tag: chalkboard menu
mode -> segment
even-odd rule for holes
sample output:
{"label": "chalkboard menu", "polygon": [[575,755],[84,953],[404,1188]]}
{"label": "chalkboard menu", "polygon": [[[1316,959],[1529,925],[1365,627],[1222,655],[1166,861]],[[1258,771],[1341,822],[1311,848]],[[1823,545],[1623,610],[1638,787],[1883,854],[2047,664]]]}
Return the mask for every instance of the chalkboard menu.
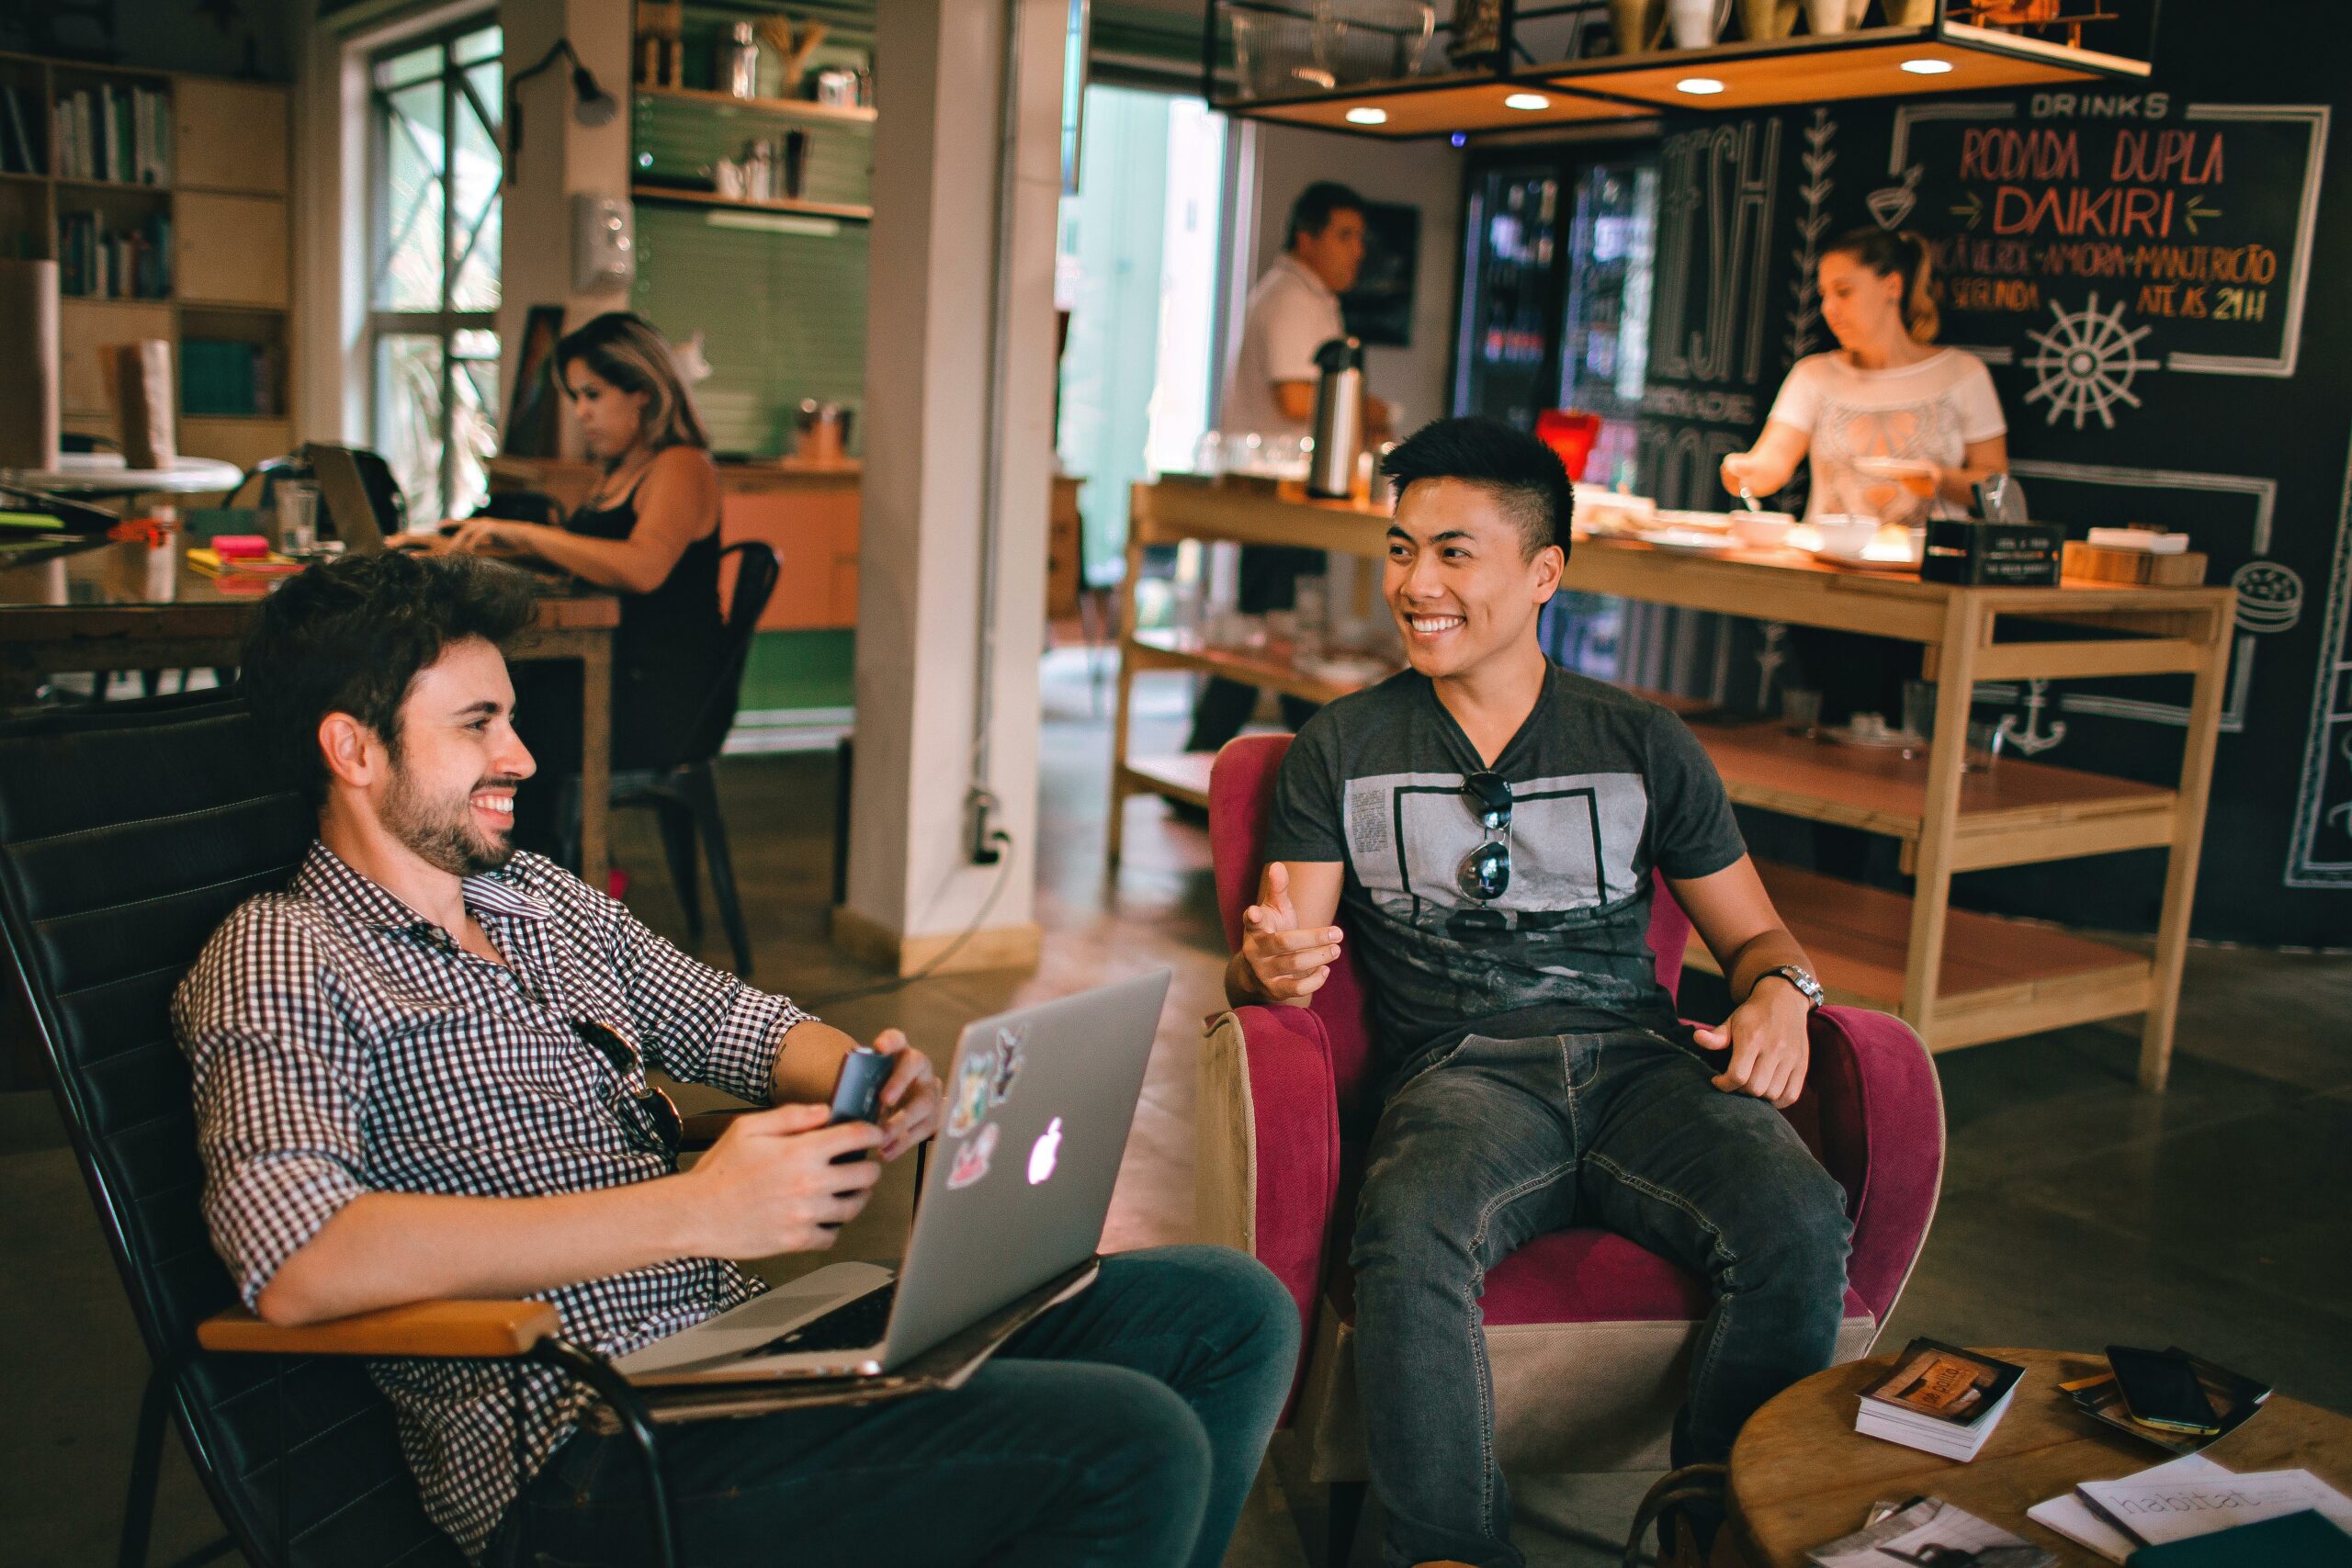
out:
{"label": "chalkboard menu", "polygon": [[[2196,921],[2199,932],[2258,941],[2340,942],[2352,925],[2352,318],[2324,305],[2352,255],[2352,153],[2329,158],[2335,85],[2325,50],[2297,51],[2278,40],[2328,35],[2335,12],[2316,0],[2281,0],[2260,50],[2196,48],[2191,26],[2163,40],[2151,83],[2069,92],[1959,94],[1895,105],[1856,103],[1671,123],[1658,146],[1660,193],[1650,366],[1640,429],[1641,483],[1666,505],[1721,506],[1720,458],[1753,442],[1792,364],[1838,346],[1821,320],[1815,276],[1823,249],[1844,231],[1867,226],[1919,232],[1936,258],[1942,341],[1984,358],[2004,405],[2013,468],[2037,517],[2070,528],[2141,522],[2184,529],[2241,595]],[[2172,782],[2186,717],[2187,681],[2160,677],[1982,686],[1978,717],[2001,720],[2018,750],[2061,763]],[[2154,919],[2162,862],[2154,856],[1985,874],[1965,881],[1994,904],[2111,927]],[[1904,675],[1904,651],[1839,649],[1833,662]],[[1741,649],[1777,663],[1804,638],[1751,627]],[[1779,504],[1801,506],[1803,476]]]}

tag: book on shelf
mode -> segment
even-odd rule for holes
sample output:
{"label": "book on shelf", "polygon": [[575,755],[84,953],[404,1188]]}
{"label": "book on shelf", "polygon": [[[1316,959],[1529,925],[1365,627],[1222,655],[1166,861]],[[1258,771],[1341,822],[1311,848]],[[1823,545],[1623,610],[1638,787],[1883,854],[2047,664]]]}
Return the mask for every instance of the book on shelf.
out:
{"label": "book on shelf", "polygon": [[181,410],[187,416],[272,416],[280,412],[277,394],[278,381],[277,353],[272,346],[243,341],[184,338],[180,349]]}
{"label": "book on shelf", "polygon": [[45,165],[28,133],[32,117],[28,111],[25,90],[12,84],[0,84],[0,172],[28,175],[41,173]]}
{"label": "book on shelf", "polygon": [[2184,1359],[2196,1374],[2214,1411],[2217,1432],[2199,1434],[2150,1426],[2133,1419],[2112,1371],[2059,1384],[2061,1390],[2084,1415],[2177,1455],[2192,1454],[2231,1431],[2250,1417],[2272,1393],[2271,1386],[2174,1347],[2165,1352]]}
{"label": "book on shelf", "polygon": [[1897,1359],[1894,1369],[1861,1394],[1856,1419],[1856,1431],[1961,1461],[1973,1460],[2000,1423],[2015,1396],[2024,1368],[1932,1339],[1916,1338]]}
{"label": "book on shelf", "polygon": [[53,107],[51,130],[54,145],[53,172],[62,178],[161,186],[169,184],[171,175],[169,96],[147,87],[102,84],[61,96]]}
{"label": "book on shelf", "polygon": [[107,227],[103,215],[94,211],[67,211],[59,213],[57,259],[60,270],[60,294],[66,298],[163,299],[171,293],[171,221],[167,214],[152,213],[126,227]]}

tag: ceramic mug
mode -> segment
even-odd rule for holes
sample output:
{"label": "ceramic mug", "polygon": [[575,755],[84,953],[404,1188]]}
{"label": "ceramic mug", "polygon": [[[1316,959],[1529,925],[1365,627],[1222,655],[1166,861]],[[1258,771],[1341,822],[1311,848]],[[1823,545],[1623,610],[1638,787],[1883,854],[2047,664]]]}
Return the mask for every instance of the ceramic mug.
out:
{"label": "ceramic mug", "polygon": [[1804,0],[1804,8],[1811,33],[1821,36],[1838,34],[1852,29],[1856,21],[1854,0]]}
{"label": "ceramic mug", "polygon": [[1802,0],[1739,0],[1744,35],[1751,40],[1766,41],[1789,37],[1793,30]]}
{"label": "ceramic mug", "polygon": [[1719,39],[1729,17],[1731,0],[1667,0],[1668,17],[1674,46],[1679,49],[1700,49],[1713,46]]}

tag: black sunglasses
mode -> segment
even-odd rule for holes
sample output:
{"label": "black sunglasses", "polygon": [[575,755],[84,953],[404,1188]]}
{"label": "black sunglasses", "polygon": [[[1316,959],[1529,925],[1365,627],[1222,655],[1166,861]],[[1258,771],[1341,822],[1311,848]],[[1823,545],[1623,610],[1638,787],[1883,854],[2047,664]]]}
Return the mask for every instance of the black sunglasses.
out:
{"label": "black sunglasses", "polygon": [[[639,1145],[674,1165],[684,1145],[684,1119],[673,1100],[663,1090],[650,1086],[644,1094],[627,1097],[631,1111],[623,1113],[621,1118]],[[571,1021],[574,1034],[602,1054],[623,1086],[639,1065],[638,1052],[610,1026],[592,1021]]]}
{"label": "black sunglasses", "polygon": [[1463,860],[1455,874],[1458,889],[1466,897],[1486,903],[1502,897],[1510,886],[1511,867],[1509,837],[1514,802],[1510,784],[1493,771],[1481,771],[1466,777],[1463,789],[1476,817],[1490,836]]}

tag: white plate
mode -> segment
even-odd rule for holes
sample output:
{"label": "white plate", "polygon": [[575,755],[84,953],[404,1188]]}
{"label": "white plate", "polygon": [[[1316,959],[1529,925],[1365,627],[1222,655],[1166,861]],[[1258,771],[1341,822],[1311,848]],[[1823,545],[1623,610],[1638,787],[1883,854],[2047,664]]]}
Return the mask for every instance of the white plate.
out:
{"label": "white plate", "polygon": [[1824,548],[1810,552],[1816,560],[1854,570],[1894,573],[1916,573],[1920,564],[1917,558],[1879,558],[1859,554],[1836,552]]}
{"label": "white plate", "polygon": [[1698,555],[1719,555],[1738,547],[1734,540],[1713,531],[1690,528],[1663,528],[1642,531],[1634,536],[1653,547],[1673,553]]}

